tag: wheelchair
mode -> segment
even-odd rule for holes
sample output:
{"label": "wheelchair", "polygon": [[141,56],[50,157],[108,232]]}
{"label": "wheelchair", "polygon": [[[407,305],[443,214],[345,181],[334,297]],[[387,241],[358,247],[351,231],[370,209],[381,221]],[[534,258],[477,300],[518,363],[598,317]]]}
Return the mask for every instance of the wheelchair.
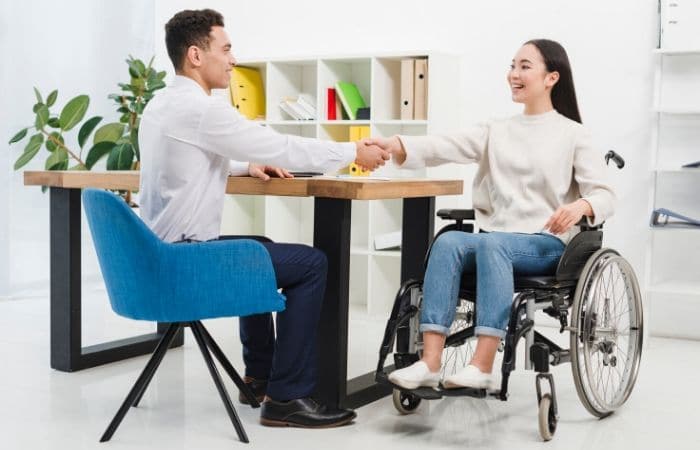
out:
{"label": "wheelchair", "polygon": [[[555,433],[559,417],[554,380],[548,367],[570,362],[578,397],[586,409],[595,417],[604,418],[623,405],[631,393],[637,377],[641,358],[643,335],[642,299],[636,276],[630,264],[615,250],[602,247],[602,224],[591,228],[584,219],[578,225],[582,229],[565,248],[553,276],[514,276],[515,292],[506,334],[499,349],[503,354],[500,389],[494,392],[472,388],[452,389],[420,387],[409,391],[390,382],[384,364],[395,343],[394,369],[405,368],[421,358],[422,341],[419,329],[423,280],[405,280],[397,293],[381,346],[375,378],[378,383],[393,386],[393,404],[401,414],[409,414],[415,411],[423,400],[439,399],[448,396],[466,396],[507,400],[509,375],[516,367],[516,347],[522,338],[525,343],[524,369],[535,371],[539,434],[547,442]],[[474,274],[464,274],[461,281],[455,319],[447,336],[443,356],[443,374],[452,373],[469,362],[476,338],[474,332],[476,321],[476,282]],[[562,348],[534,329],[534,314],[539,310],[558,320],[561,333],[569,333],[569,349]],[[438,217],[454,222],[442,228],[436,236],[451,230],[474,232],[474,210],[443,209],[437,212]],[[621,170],[625,161],[613,151],[605,155],[606,164],[612,159]],[[543,393],[543,379],[548,387],[548,392]],[[427,265],[430,248],[424,260]]]}

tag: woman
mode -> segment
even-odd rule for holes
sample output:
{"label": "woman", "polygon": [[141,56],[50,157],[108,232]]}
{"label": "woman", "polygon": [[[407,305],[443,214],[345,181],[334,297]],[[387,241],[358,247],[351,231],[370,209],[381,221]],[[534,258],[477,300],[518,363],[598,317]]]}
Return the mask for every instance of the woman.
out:
{"label": "woman", "polygon": [[441,355],[449,328],[454,319],[462,272],[475,273],[477,282],[476,349],[470,362],[466,367],[442,380],[444,388],[470,387],[496,389],[492,373],[496,351],[505,334],[514,290],[513,275],[540,275],[553,273],[566,244],[579,230],[575,226],[584,215],[591,225],[599,224],[612,215],[615,198],[610,186],[604,181],[605,168],[602,155],[591,146],[590,136],[581,124],[568,56],[562,46],[555,41],[540,39],[527,42],[516,53],[507,76],[513,101],[524,105],[523,113],[506,119],[490,121],[465,132],[449,136],[398,136],[370,140],[392,152],[395,163],[408,168],[452,162],[478,164],[473,186],[473,203],[478,227],[487,233],[470,233],[451,231],[440,235],[433,245],[424,279],[424,294],[420,330],[423,334],[424,349],[421,360],[388,376],[392,382],[407,389],[423,386],[436,387],[440,381]]}

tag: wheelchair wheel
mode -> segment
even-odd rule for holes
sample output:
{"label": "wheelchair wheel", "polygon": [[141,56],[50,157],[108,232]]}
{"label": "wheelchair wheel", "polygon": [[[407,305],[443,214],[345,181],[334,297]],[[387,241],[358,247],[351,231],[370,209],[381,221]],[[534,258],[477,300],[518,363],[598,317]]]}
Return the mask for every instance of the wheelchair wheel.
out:
{"label": "wheelchair wheel", "polygon": [[538,420],[539,433],[543,440],[547,441],[551,440],[556,430],[558,420],[553,408],[551,395],[548,393],[543,395],[539,403]]}
{"label": "wheelchair wheel", "polygon": [[573,298],[570,342],[572,371],[578,395],[585,408],[593,415],[600,418],[611,414],[627,400],[636,381],[641,357],[643,333],[642,300],[637,280],[631,265],[613,249],[601,249],[591,256],[584,267]]}
{"label": "wheelchair wheel", "polygon": [[398,389],[394,389],[392,397],[393,403],[398,412],[404,415],[413,414],[420,405],[422,399],[412,394],[401,391]]}
{"label": "wheelchair wheel", "polygon": [[475,340],[473,331],[475,314],[475,303],[465,299],[460,299],[457,305],[455,319],[451,325],[449,334],[446,340],[446,345],[442,357],[442,376],[454,374],[469,363],[474,353]]}

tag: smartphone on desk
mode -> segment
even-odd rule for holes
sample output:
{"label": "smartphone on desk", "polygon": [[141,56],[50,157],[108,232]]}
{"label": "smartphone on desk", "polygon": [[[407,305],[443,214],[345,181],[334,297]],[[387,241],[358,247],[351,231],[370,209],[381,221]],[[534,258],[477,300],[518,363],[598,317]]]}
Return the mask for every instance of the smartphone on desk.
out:
{"label": "smartphone on desk", "polygon": [[319,172],[299,171],[291,171],[290,173],[295,177],[300,177],[298,178],[305,177],[309,177],[320,176],[324,174]]}

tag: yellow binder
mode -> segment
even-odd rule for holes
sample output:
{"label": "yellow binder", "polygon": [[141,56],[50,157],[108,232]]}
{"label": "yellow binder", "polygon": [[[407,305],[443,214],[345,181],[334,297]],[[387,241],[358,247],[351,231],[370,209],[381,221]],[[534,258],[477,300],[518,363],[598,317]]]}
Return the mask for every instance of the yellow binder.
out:
{"label": "yellow binder", "polygon": [[250,119],[265,119],[265,99],[262,78],[258,69],[246,67],[234,67],[232,71],[230,84],[231,100],[233,105],[238,109],[241,114]]}

